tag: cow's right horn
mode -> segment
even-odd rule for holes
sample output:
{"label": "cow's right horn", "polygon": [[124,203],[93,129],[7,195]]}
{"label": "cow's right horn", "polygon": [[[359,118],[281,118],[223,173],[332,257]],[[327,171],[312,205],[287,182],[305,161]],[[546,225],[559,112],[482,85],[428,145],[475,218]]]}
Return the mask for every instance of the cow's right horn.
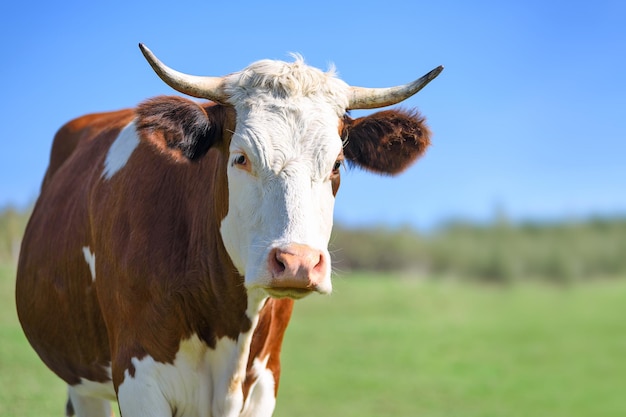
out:
{"label": "cow's right horn", "polygon": [[220,77],[198,76],[190,75],[179,72],[163,64],[144,44],[140,43],[139,46],[144,56],[158,76],[167,84],[174,89],[184,94],[199,98],[203,98],[219,102],[223,104],[227,104],[227,97],[223,90],[223,79]]}

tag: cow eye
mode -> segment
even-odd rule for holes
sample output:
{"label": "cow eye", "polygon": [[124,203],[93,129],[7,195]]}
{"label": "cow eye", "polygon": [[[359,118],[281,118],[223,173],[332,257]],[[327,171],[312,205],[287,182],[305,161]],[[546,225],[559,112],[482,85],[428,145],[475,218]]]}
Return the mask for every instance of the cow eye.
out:
{"label": "cow eye", "polygon": [[339,173],[339,171],[343,163],[343,161],[342,159],[338,159],[334,164],[332,174],[334,175],[338,175]]}
{"label": "cow eye", "polygon": [[247,164],[247,159],[245,155],[241,154],[235,157],[233,161],[233,165],[237,165],[244,166]]}
{"label": "cow eye", "polygon": [[249,173],[253,172],[252,171],[251,163],[246,154],[242,152],[235,152],[232,161],[232,166],[245,171]]}

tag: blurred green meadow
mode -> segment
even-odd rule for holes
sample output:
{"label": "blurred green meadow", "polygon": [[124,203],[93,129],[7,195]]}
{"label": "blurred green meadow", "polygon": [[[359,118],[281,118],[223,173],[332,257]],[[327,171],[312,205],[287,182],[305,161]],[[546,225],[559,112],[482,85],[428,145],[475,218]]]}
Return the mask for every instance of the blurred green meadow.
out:
{"label": "blurred green meadow", "polygon": [[[400,416],[597,417],[626,416],[626,256],[625,221],[593,221],[582,224],[513,226],[498,224],[491,226],[453,225],[427,237],[405,230],[348,230],[339,228],[333,238],[334,256],[338,259],[332,296],[312,296],[297,303],[283,346],[283,370],[275,415],[279,417],[298,416]],[[15,313],[14,298],[15,260],[26,215],[6,209],[0,216],[0,416],[60,416],[64,413],[66,386],[41,363],[24,338]]]}
{"label": "blurred green meadow", "polygon": [[333,296],[306,299],[298,304],[284,346],[284,370],[276,416],[418,416],[569,416],[626,416],[626,282],[622,280],[606,281],[561,288],[540,283],[527,283],[505,288],[471,284],[374,275],[351,275],[335,280],[336,290]]}

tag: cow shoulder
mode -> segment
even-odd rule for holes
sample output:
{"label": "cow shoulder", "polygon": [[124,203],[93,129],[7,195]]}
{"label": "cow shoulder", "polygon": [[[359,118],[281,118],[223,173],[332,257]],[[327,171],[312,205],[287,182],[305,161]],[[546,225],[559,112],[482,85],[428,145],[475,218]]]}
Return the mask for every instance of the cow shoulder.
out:
{"label": "cow shoulder", "polygon": [[173,96],[160,96],[141,103],[136,110],[136,128],[140,137],[150,142],[163,152],[178,160],[195,160],[202,157],[211,147],[223,145],[224,135],[227,131],[225,126],[228,119],[228,109],[222,106],[211,103],[203,106],[195,102],[185,98]]}
{"label": "cow shoulder", "polygon": [[384,174],[398,174],[407,168],[419,157],[423,154],[430,143],[430,131],[425,123],[425,119],[415,110],[392,109],[378,112],[365,117],[354,119],[347,116],[344,118],[342,136],[344,140],[344,154],[349,163],[373,172]]}
{"label": "cow shoulder", "polygon": [[129,122],[133,116],[133,111],[129,109],[111,112],[90,114],[82,116],[70,121],[59,129],[54,138],[50,155],[49,165],[45,175],[43,183],[45,187],[50,180],[58,170],[75,152],[80,143],[89,141],[108,129],[111,130],[119,129]]}

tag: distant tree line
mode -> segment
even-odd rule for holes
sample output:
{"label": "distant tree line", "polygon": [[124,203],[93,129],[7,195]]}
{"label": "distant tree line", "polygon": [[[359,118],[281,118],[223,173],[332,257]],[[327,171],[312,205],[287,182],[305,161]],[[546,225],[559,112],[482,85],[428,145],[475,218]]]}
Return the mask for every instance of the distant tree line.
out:
{"label": "distant tree line", "polygon": [[486,225],[459,222],[449,224],[427,235],[420,234],[410,229],[369,228],[355,229],[336,227],[331,241],[337,270],[402,271],[424,276],[445,276],[495,282],[505,282],[521,279],[539,279],[559,282],[606,277],[626,277],[626,218],[594,218],[583,221],[552,223],[530,222],[515,224],[499,221]]}
{"label": "distant tree line", "polygon": [[[626,217],[620,218],[592,218],[584,221],[551,223],[529,222],[513,224],[501,219],[485,225],[461,222],[449,223],[428,234],[420,233],[410,228],[368,227],[362,228],[348,228],[336,225],[331,238],[330,249],[333,259],[333,267],[338,273],[354,271],[398,272],[423,277],[450,277],[502,283],[522,279],[539,279],[565,283],[570,281],[603,277],[626,277]],[[21,239],[30,211],[5,208],[0,211],[0,262],[17,262]]]}

